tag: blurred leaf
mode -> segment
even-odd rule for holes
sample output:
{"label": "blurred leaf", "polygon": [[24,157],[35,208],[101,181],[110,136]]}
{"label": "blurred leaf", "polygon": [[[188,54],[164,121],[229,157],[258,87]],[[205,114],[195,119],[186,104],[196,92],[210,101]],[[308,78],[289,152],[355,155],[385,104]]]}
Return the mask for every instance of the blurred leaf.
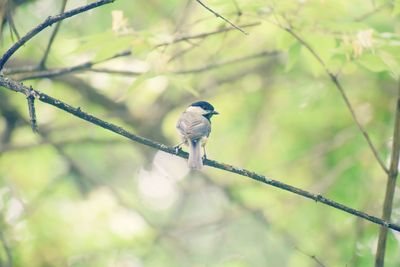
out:
{"label": "blurred leaf", "polygon": [[111,40],[104,43],[99,47],[95,57],[93,61],[100,61],[109,58],[117,53],[127,49],[131,46],[132,42],[132,37],[128,36],[113,38],[115,40]]}
{"label": "blurred leaf", "polygon": [[390,54],[384,51],[380,51],[379,54],[379,55],[381,59],[387,66],[390,72],[390,73],[396,81],[398,79],[400,72],[400,66],[399,61],[398,61]]}
{"label": "blurred leaf", "polygon": [[289,50],[288,56],[288,60],[285,67],[285,71],[287,72],[291,70],[294,67],[298,60],[300,55],[302,45],[298,42],[293,45],[292,46]]}
{"label": "blurred leaf", "polygon": [[392,15],[394,16],[398,16],[396,15],[400,14],[400,0],[395,0],[393,4],[394,6],[393,5]]}
{"label": "blurred leaf", "polygon": [[379,72],[386,71],[388,70],[388,66],[385,63],[379,56],[372,54],[368,53],[364,53],[361,57],[357,59],[357,62],[364,67],[373,72]]}
{"label": "blurred leaf", "polygon": [[297,41],[296,40],[292,35],[285,31],[281,31],[277,33],[276,41],[276,45],[277,49],[285,51],[289,50]]}
{"label": "blurred leaf", "polygon": [[130,93],[134,91],[145,81],[151,77],[152,77],[156,74],[154,72],[148,71],[136,77],[132,84],[128,87],[128,92]]}

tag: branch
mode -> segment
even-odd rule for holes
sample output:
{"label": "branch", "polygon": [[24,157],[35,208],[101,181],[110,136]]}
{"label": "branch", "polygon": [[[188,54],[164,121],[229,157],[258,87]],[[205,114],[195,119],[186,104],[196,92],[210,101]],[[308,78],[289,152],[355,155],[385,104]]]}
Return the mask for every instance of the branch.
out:
{"label": "branch", "polygon": [[[117,58],[131,55],[131,51],[130,50],[126,50],[121,52],[120,52],[108,58],[104,59],[100,61],[88,61],[71,67],[61,68],[57,68],[45,70],[41,70],[35,69],[32,74],[26,75],[25,76],[21,75],[22,76],[19,80],[23,81],[24,80],[29,80],[43,78],[47,78],[54,77],[79,71],[90,70],[91,67],[97,64],[98,64]],[[143,73],[138,73],[141,74]]]}
{"label": "branch", "polygon": [[[109,58],[105,59],[101,61],[92,61],[92,60],[73,66],[69,67],[48,69],[44,70],[41,66],[25,66],[14,68],[5,68],[2,72],[6,75],[11,75],[23,73],[33,73],[25,76],[17,80],[26,80],[52,77],[71,73],[76,71],[80,71],[85,70],[96,72],[102,72],[115,74],[128,75],[140,75],[144,73],[121,70],[122,71],[116,71],[104,69],[105,70],[97,69],[91,69],[94,65],[105,62],[109,60],[119,57],[132,55],[130,50],[125,50],[120,52]],[[231,28],[221,28],[223,29],[192,35],[179,37],[169,42],[165,42],[157,44],[154,48],[157,48],[177,43],[194,39],[200,39],[208,37],[214,35],[231,31],[234,30]],[[243,28],[256,26],[261,24],[258,22],[241,25]]]}
{"label": "branch", "polygon": [[322,59],[310,45],[301,37],[296,33],[289,27],[285,27],[281,25],[277,25],[286,31],[290,34],[302,44],[314,57],[320,64],[324,69],[326,73],[339,91],[348,109],[349,110],[354,121],[367,142],[374,156],[383,170],[387,173],[389,173],[389,171],[385,165],[379,154],[377,150],[373,144],[366,130],[358,119],[348,97],[345,92],[336,74],[332,73]]}
{"label": "branch", "polygon": [[[48,44],[45,51],[43,56],[41,60],[38,65],[39,65],[40,68],[44,69],[51,47],[61,25],[61,21],[57,23],[49,39]],[[61,13],[65,12],[66,5],[68,0],[63,0],[63,2],[61,6]]]}
{"label": "branch", "polygon": [[174,71],[171,73],[176,74],[182,74],[199,73],[211,70],[212,69],[219,68],[224,66],[241,62],[261,57],[268,56],[274,56],[279,54],[279,52],[277,51],[264,51],[257,53],[246,56],[239,58],[229,60],[208,65],[203,67],[184,70]]}
{"label": "branch", "polygon": [[8,60],[14,53],[28,41],[33,37],[39,33],[44,29],[48,27],[57,22],[84,12],[89,10],[109,3],[114,2],[114,0],[99,0],[99,1],[80,7],[71,10],[54,16],[50,16],[43,22],[34,28],[24,36],[8,49],[0,59],[0,72]]}
{"label": "branch", "polygon": [[[223,28],[213,31],[202,33],[196,35],[186,36],[179,37],[174,39],[170,42],[164,42],[156,45],[156,48],[169,45],[169,44],[181,42],[196,39],[202,39],[212,35],[228,32],[234,30],[233,28],[225,28],[227,27]],[[253,22],[255,23],[251,23],[240,25],[241,28],[244,28],[257,26],[261,24],[260,22]]]}
{"label": "branch", "polygon": [[[274,56],[280,53],[276,51],[261,51],[263,52],[253,54],[243,57],[229,60],[207,65],[202,67],[195,68],[183,70],[178,70],[164,73],[166,74],[185,75],[185,74],[200,73],[223,67],[227,65],[234,64],[249,60],[255,59],[260,57],[269,56]],[[122,75],[132,76],[133,75],[140,75],[145,73],[126,70],[116,70],[104,68],[92,68],[87,70],[89,71],[103,73]]]}
{"label": "branch", "polygon": [[363,14],[355,19],[356,22],[360,22],[365,20],[370,17],[379,12],[388,6],[393,4],[393,1],[389,1],[380,5],[375,7],[375,8],[368,12]]}
{"label": "branch", "polygon": [[30,120],[31,127],[33,132],[38,133],[38,129],[36,115],[35,105],[34,101],[35,101],[34,91],[32,89],[30,95],[27,96],[28,107]]}
{"label": "branch", "polygon": [[248,33],[244,31],[244,30],[237,26],[233,23],[221,15],[210,8],[206,5],[200,0],[196,0],[197,2],[210,12],[215,15],[215,16],[220,18],[229,24],[233,27],[241,32],[246,35],[248,35]]}
{"label": "branch", "polygon": [[[144,72],[140,72],[127,70],[116,70],[105,68],[92,68],[94,65],[119,57],[130,55],[131,51],[127,50],[119,53],[111,57],[100,62],[88,61],[71,67],[45,70],[34,72],[29,75],[21,76],[18,80],[22,81],[43,78],[49,78],[67,74],[72,73],[78,71],[89,71],[101,73],[115,74],[120,75],[135,76],[144,74]],[[273,56],[279,53],[276,51],[265,51],[253,54],[243,57],[239,58],[212,64],[206,66],[190,69],[173,71],[169,72],[165,72],[165,74],[182,74],[199,73],[211,70],[217,68],[225,67],[224,66],[241,62],[265,56]]]}
{"label": "branch", "polygon": [[302,254],[309,257],[310,258],[315,261],[316,264],[320,267],[326,267],[326,265],[321,262],[322,261],[318,259],[317,256],[309,254],[305,252],[296,246],[294,246],[294,249],[301,253]]}
{"label": "branch", "polygon": [[[362,218],[371,222],[400,232],[400,225],[388,222],[379,218],[357,210],[346,206],[337,202],[326,198],[319,194],[315,194],[293,186],[266,177],[251,171],[236,167],[205,158],[204,164],[215,168],[247,177],[265,184],[273,186],[313,200],[324,204],[353,215]],[[70,105],[41,92],[34,90],[37,100],[51,105],[84,120],[136,142],[165,152],[174,155],[184,158],[188,158],[188,153],[181,151],[176,151],[176,149],[143,137],[134,134],[116,125],[100,119],[83,111],[79,107],[77,108]],[[31,93],[29,88],[11,79],[0,76],[0,85],[10,90],[27,95]]]}
{"label": "branch", "polygon": [[[396,181],[398,174],[398,170],[400,154],[400,79],[399,77],[398,86],[398,95],[396,103],[395,120],[394,130],[393,137],[392,152],[390,166],[387,180],[385,197],[384,201],[383,210],[383,214],[382,216],[383,220],[390,220],[392,211],[392,207],[396,185]],[[384,267],[384,260],[386,245],[387,235],[388,229],[384,227],[381,227],[380,230],[377,249],[375,261],[375,267]]]}

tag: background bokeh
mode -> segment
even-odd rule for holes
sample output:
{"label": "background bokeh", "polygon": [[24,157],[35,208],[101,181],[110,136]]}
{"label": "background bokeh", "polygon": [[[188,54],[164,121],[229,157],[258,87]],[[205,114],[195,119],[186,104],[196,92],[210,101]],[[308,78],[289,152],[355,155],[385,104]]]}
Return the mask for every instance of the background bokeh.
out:
{"label": "background bokeh", "polygon": [[[13,73],[11,77],[105,120],[119,125],[137,134],[171,146],[180,142],[174,126],[180,113],[193,101],[208,100],[221,113],[212,120],[212,132],[206,149],[210,158],[247,169],[324,196],[376,216],[381,216],[386,176],[353,120],[340,93],[326,74],[324,68],[302,44],[282,28],[288,25],[312,47],[332,73],[337,74],[361,124],[365,127],[384,162],[389,162],[400,65],[400,1],[323,0],[283,1],[211,0],[203,2],[250,34],[245,35],[210,13],[195,1],[118,0],[112,3],[63,21],[51,49],[46,65],[49,69],[69,67],[90,61],[102,63],[60,76],[31,79],[32,72]],[[373,266],[379,226],[326,206],[230,173],[206,167],[199,173],[190,173],[184,160],[130,141],[38,101],[36,105],[40,134],[33,134],[29,124],[29,116],[25,97],[0,87],[0,266],[211,266],[234,267],[259,266]],[[16,28],[22,36],[48,16],[59,13],[63,1],[31,0],[22,2],[11,11]],[[34,66],[42,58],[53,28],[49,27],[31,40],[12,57],[6,69]],[[389,231],[386,266],[400,266],[400,235]],[[13,43],[8,24],[4,25],[0,47],[1,54]],[[397,192],[392,221],[400,224],[400,196]],[[89,3],[81,0],[68,0],[66,10]],[[107,60],[114,55],[127,49],[132,55]]]}

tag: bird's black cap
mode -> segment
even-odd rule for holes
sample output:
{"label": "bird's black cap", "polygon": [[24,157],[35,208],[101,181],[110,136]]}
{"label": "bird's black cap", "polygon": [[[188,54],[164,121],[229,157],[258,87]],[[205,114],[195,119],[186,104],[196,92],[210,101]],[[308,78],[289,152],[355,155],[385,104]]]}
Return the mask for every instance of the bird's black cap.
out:
{"label": "bird's black cap", "polygon": [[192,106],[196,106],[200,107],[205,110],[210,111],[214,111],[214,107],[208,102],[204,101],[197,101],[199,102],[195,102],[190,105]]}

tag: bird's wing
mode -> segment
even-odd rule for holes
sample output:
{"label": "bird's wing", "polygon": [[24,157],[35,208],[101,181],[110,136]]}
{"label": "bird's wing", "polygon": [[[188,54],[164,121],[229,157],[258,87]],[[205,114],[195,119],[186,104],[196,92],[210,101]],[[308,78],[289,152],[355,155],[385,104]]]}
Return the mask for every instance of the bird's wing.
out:
{"label": "bird's wing", "polygon": [[201,138],[209,135],[211,131],[211,125],[209,121],[204,117],[203,116],[196,113],[190,112],[183,112],[177,124],[177,128],[183,137],[188,138],[192,140],[200,139]]}

